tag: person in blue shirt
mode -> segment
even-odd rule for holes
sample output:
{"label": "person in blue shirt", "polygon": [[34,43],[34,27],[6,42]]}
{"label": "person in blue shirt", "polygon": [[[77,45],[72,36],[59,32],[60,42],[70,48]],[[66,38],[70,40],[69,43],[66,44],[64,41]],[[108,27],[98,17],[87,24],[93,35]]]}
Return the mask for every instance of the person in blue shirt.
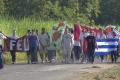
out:
{"label": "person in blue shirt", "polygon": [[32,30],[32,34],[28,36],[29,48],[29,52],[31,55],[31,62],[32,64],[36,64],[37,62],[37,52],[38,40],[36,34],[34,30]]}

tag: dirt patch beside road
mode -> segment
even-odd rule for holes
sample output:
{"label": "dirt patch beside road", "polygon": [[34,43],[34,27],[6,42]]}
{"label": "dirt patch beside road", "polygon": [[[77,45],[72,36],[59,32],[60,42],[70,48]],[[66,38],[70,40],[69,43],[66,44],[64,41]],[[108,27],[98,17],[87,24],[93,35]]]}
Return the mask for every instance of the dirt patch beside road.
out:
{"label": "dirt patch beside road", "polygon": [[71,80],[120,80],[120,64],[115,64],[117,65],[107,65],[99,66],[95,66],[88,68],[85,69],[85,71],[84,69],[82,73],[77,73],[75,77],[74,75],[74,79]]}

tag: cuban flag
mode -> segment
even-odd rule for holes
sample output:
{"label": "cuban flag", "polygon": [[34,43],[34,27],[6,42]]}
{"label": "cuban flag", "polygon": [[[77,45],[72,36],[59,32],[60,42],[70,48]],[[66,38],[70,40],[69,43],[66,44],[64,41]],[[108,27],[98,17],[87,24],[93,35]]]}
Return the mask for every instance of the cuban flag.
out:
{"label": "cuban flag", "polygon": [[97,55],[108,55],[112,53],[115,53],[117,50],[118,43],[119,39],[115,38],[111,39],[101,39],[97,40],[97,47],[99,48],[95,49],[96,56]]}
{"label": "cuban flag", "polygon": [[118,31],[114,28],[113,30],[120,39],[120,32]]}

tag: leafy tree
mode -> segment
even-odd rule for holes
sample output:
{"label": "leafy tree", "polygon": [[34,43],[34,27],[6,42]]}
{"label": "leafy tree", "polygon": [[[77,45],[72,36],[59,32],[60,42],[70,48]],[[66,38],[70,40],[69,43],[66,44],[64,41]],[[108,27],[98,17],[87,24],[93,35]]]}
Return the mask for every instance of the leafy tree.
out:
{"label": "leafy tree", "polygon": [[5,9],[4,1],[2,0],[0,0],[0,14],[3,14]]}

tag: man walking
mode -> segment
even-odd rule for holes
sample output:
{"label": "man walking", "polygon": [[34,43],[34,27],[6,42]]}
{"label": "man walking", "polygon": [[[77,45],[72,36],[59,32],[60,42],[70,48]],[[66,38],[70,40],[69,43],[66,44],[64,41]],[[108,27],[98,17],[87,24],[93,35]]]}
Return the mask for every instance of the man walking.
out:
{"label": "man walking", "polygon": [[36,34],[34,30],[32,30],[32,33],[29,37],[28,35],[29,46],[29,50],[31,57],[31,62],[32,64],[36,64],[37,62],[37,50],[38,40]]}
{"label": "man walking", "polygon": [[17,46],[17,41],[18,37],[16,35],[16,30],[14,28],[12,36],[10,36],[10,41],[13,41],[14,43],[14,44],[11,50],[10,51],[12,59],[12,63],[13,65],[16,61],[16,46],[17,48],[16,44]]}
{"label": "man walking", "polygon": [[45,60],[46,62],[47,60],[47,48],[49,45],[49,36],[47,32],[46,33],[45,28],[42,28],[41,30],[41,34],[38,36],[40,45],[40,57],[42,61],[43,64]]}
{"label": "man walking", "polygon": [[87,36],[87,42],[88,46],[87,44],[88,56],[88,61],[91,63],[95,62],[94,61],[94,57],[95,49],[97,45],[96,44],[96,38],[94,36],[93,31],[92,33],[91,31],[89,36]]}

